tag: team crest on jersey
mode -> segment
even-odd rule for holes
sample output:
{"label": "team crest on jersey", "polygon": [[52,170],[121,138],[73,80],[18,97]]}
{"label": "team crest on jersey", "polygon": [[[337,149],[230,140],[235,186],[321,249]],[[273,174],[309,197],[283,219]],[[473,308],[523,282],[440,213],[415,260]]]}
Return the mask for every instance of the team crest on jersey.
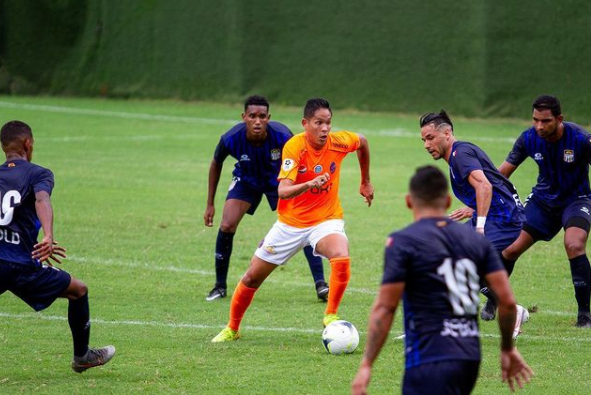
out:
{"label": "team crest on jersey", "polygon": [[292,159],[291,159],[288,158],[283,161],[283,167],[282,165],[283,170],[287,172],[293,169],[295,165],[295,161]]}
{"label": "team crest on jersey", "polygon": [[275,246],[271,245],[267,245],[262,248],[268,253],[271,254],[276,254]]}
{"label": "team crest on jersey", "polygon": [[303,174],[307,172],[307,167],[304,165],[300,165],[298,169],[298,173]]}
{"label": "team crest on jersey", "polygon": [[321,165],[316,165],[314,168],[314,173],[318,174],[322,172],[323,168]]}
{"label": "team crest on jersey", "polygon": [[330,165],[330,170],[331,174],[335,172],[336,170],[336,163],[334,162],[333,161]]}
{"label": "team crest on jersey", "polygon": [[281,157],[281,151],[278,149],[272,149],[271,152],[271,159],[274,160],[279,160]]}
{"label": "team crest on jersey", "polygon": [[540,153],[535,153],[534,156],[534,160],[539,161],[539,160],[543,160],[544,158],[542,154]]}
{"label": "team crest on jersey", "polygon": [[7,167],[11,168],[16,166],[17,165],[13,162],[9,162],[11,163],[8,163]]}
{"label": "team crest on jersey", "polygon": [[574,161],[574,150],[564,150],[564,162],[569,163],[575,162]]}

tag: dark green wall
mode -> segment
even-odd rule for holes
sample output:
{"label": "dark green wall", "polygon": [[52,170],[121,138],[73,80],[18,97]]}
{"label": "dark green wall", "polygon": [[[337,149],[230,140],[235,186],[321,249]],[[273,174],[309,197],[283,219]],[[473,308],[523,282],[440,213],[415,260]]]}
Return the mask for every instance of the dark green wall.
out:
{"label": "dark green wall", "polygon": [[[453,114],[528,117],[532,100],[541,93],[557,94],[562,100],[566,115],[580,122],[591,121],[589,113],[591,78],[587,65],[591,60],[590,3],[571,0],[556,2],[545,0],[501,1],[445,0],[420,2],[400,0],[315,1],[263,0],[249,2],[238,0],[145,0],[141,1],[87,0],[0,0],[0,90],[16,94],[39,93],[125,97],[164,97],[201,100],[240,101],[248,94],[261,93],[273,102],[301,106],[310,96],[325,96],[335,107],[422,113],[444,107]],[[2,75],[9,76],[9,83],[2,87]]]}

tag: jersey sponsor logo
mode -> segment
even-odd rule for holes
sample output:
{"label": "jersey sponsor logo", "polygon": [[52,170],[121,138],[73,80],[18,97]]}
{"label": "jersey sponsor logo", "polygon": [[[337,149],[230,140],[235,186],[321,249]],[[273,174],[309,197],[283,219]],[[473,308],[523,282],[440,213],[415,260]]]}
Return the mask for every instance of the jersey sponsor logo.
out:
{"label": "jersey sponsor logo", "polygon": [[331,174],[335,172],[336,170],[336,164],[335,162],[331,162],[330,166],[330,170]]}
{"label": "jersey sponsor logo", "polygon": [[331,182],[330,184],[326,184],[321,187],[314,187],[309,190],[311,194],[317,194],[328,193],[332,187],[333,185]]}
{"label": "jersey sponsor logo", "polygon": [[282,169],[287,172],[293,169],[295,165],[295,161],[292,159],[287,158],[287,159],[284,160],[283,163]]}
{"label": "jersey sponsor logo", "polygon": [[579,210],[583,212],[589,216],[591,215],[590,211],[588,207],[583,207]]}
{"label": "jersey sponsor logo", "polygon": [[439,335],[446,337],[478,337],[479,335],[478,326],[476,320],[472,320],[461,318],[455,318],[451,319],[444,319],[443,324],[443,328]]}
{"label": "jersey sponsor logo", "polygon": [[348,148],[350,147],[346,144],[337,143],[333,143],[332,145],[337,148],[349,149]]}
{"label": "jersey sponsor logo", "polygon": [[575,162],[574,161],[574,150],[570,150],[566,149],[568,150],[564,150],[564,154],[563,159],[564,157],[564,162],[569,163]]}
{"label": "jersey sponsor logo", "polygon": [[318,174],[322,172],[323,168],[321,165],[316,165],[314,168],[314,173]]}
{"label": "jersey sponsor logo", "polygon": [[4,242],[17,245],[20,244],[20,237],[19,233],[11,231],[12,230],[6,229],[0,229],[0,242],[4,241]]}
{"label": "jersey sponsor logo", "polygon": [[271,153],[271,160],[279,160],[281,157],[281,150],[277,149],[272,149],[270,155]]}
{"label": "jersey sponsor logo", "polygon": [[533,159],[537,161],[542,160],[544,159],[543,155],[540,153],[535,153]]}
{"label": "jersey sponsor logo", "polygon": [[307,167],[304,165],[300,165],[298,169],[298,173],[303,174],[307,172]]}

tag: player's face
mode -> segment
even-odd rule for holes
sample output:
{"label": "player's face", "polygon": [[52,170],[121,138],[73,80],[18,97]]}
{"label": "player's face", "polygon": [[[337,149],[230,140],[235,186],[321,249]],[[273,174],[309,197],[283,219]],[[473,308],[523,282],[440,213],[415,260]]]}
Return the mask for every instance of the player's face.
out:
{"label": "player's face", "polygon": [[270,115],[266,106],[258,105],[250,105],[242,115],[243,120],[246,124],[247,132],[247,138],[254,141],[259,140],[264,140],[266,137],[267,126],[270,119]]}
{"label": "player's face", "polygon": [[549,109],[540,110],[534,109],[532,117],[534,127],[539,137],[546,139],[551,139],[556,133],[558,129],[558,125],[562,122],[564,116],[560,115],[556,118]]}
{"label": "player's face", "polygon": [[332,115],[330,109],[322,108],[316,111],[313,117],[309,119],[305,118],[302,120],[302,124],[305,130],[309,143],[315,148],[320,149],[325,145],[328,139],[328,136],[331,130],[331,125]]}
{"label": "player's face", "polygon": [[433,124],[429,124],[421,128],[421,138],[424,143],[424,147],[435,160],[445,158],[448,151],[450,147],[451,141],[450,136],[450,132],[446,131],[445,132],[438,130]]}

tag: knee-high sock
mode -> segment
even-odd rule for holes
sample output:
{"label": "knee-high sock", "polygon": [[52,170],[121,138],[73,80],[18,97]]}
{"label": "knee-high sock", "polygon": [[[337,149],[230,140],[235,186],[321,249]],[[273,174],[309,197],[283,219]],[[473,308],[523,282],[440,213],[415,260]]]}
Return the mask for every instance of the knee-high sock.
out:
{"label": "knee-high sock", "polygon": [[76,300],[70,300],[68,308],[68,322],[72,333],[74,348],[74,356],[81,357],[87,354],[90,334],[90,325],[91,327],[89,310],[88,293]]}
{"label": "knee-high sock", "polygon": [[309,266],[311,272],[315,283],[319,281],[324,281],[324,276],[322,258],[313,255],[313,248],[310,246],[306,246],[304,249],[304,253],[307,259]]}
{"label": "knee-high sock", "polygon": [[328,295],[328,301],[325,314],[336,314],[350,278],[350,257],[340,257],[336,258],[330,259],[331,272],[329,282],[330,291]]}
{"label": "knee-high sock", "polygon": [[219,230],[216,242],[215,257],[216,281],[216,287],[227,288],[227,277],[229,268],[230,258],[232,253],[234,233],[223,232]]}
{"label": "knee-high sock", "polygon": [[590,313],[591,284],[591,269],[589,261],[586,254],[584,254],[569,260],[570,264],[572,279],[579,312],[583,312]]}
{"label": "knee-high sock", "polygon": [[228,325],[232,330],[237,331],[245,313],[252,301],[258,288],[250,288],[246,286],[240,280],[234,291],[232,298],[230,310],[230,317]]}

